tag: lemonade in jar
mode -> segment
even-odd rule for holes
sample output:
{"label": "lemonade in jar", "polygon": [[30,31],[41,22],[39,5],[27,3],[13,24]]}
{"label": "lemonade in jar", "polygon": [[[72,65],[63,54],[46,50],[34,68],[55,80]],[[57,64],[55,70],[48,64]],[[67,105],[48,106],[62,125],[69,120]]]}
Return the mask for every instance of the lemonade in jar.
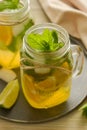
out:
{"label": "lemonade in jar", "polygon": [[12,69],[16,68],[20,66],[20,53],[19,51],[22,44],[22,39],[24,35],[26,30],[34,24],[32,19],[30,15],[30,4],[29,0],[3,0],[1,1],[0,2],[0,67],[3,67],[8,69]]}
{"label": "lemonade in jar", "polygon": [[[70,92],[72,84],[72,73],[75,73],[80,74],[82,66],[82,62],[79,63],[81,64],[76,64],[83,59],[82,51],[76,51],[82,49],[79,49],[79,46],[74,45],[71,47],[69,36],[66,30],[62,27],[58,25],[51,23],[43,23],[45,24],[41,24],[35,25],[28,30],[25,34],[24,38],[23,39],[23,43],[21,51],[20,61],[21,75],[21,80],[23,92],[26,99],[31,106],[38,109],[45,109],[53,107],[67,101],[70,95]],[[74,63],[74,59],[73,56],[75,53],[75,57],[77,56],[76,60],[78,60],[78,62]],[[78,71],[74,71],[74,68],[76,70]]]}

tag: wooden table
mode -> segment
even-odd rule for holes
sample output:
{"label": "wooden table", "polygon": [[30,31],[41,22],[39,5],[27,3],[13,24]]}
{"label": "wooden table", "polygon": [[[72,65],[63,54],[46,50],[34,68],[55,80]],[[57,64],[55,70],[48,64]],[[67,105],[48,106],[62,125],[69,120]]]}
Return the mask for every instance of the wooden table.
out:
{"label": "wooden table", "polygon": [[[87,130],[87,120],[84,116],[83,118],[81,111],[78,110],[80,106],[78,107],[68,114],[67,115],[55,120],[43,123],[37,124],[28,124],[18,123],[12,122],[2,119],[0,119],[0,130],[80,130],[84,129],[82,130]],[[31,0],[31,10],[32,16],[34,16],[35,23],[40,23],[49,22],[49,20],[41,8],[39,4],[38,0]],[[81,105],[85,103],[87,100],[86,98],[85,100]]]}

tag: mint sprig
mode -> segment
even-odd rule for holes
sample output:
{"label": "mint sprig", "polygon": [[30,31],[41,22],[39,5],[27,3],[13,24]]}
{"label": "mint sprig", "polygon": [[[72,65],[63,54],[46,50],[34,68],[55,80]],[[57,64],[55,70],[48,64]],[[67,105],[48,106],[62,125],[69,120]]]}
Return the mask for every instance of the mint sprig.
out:
{"label": "mint sprig", "polygon": [[0,11],[2,11],[6,9],[14,9],[19,8],[19,0],[4,0],[0,2]]}
{"label": "mint sprig", "polygon": [[87,103],[86,103],[83,105],[82,106],[79,110],[81,110],[83,115],[87,118]]}
{"label": "mint sprig", "polygon": [[58,36],[58,32],[54,30],[44,29],[45,30],[41,33],[43,34],[32,33],[27,36],[27,43],[34,49],[41,51],[54,51],[59,49],[63,47],[64,45],[64,43],[59,41]]}

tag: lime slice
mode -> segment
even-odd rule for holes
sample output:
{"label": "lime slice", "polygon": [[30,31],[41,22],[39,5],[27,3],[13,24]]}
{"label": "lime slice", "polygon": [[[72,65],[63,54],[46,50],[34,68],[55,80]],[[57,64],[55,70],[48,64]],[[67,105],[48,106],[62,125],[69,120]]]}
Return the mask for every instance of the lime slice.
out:
{"label": "lime slice", "polygon": [[16,101],[19,93],[19,84],[17,79],[15,80],[10,81],[1,93],[0,96],[0,106],[4,108],[7,108],[8,109],[12,107]]}

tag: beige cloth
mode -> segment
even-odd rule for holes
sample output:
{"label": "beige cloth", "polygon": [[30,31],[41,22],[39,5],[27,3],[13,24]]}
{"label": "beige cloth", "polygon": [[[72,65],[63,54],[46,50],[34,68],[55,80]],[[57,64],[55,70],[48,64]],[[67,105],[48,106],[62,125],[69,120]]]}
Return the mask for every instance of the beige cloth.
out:
{"label": "beige cloth", "polygon": [[39,1],[48,17],[50,18],[51,22],[56,23],[64,27],[68,32],[70,34],[73,36],[81,39],[86,49],[87,49],[87,0],[39,0]]}

